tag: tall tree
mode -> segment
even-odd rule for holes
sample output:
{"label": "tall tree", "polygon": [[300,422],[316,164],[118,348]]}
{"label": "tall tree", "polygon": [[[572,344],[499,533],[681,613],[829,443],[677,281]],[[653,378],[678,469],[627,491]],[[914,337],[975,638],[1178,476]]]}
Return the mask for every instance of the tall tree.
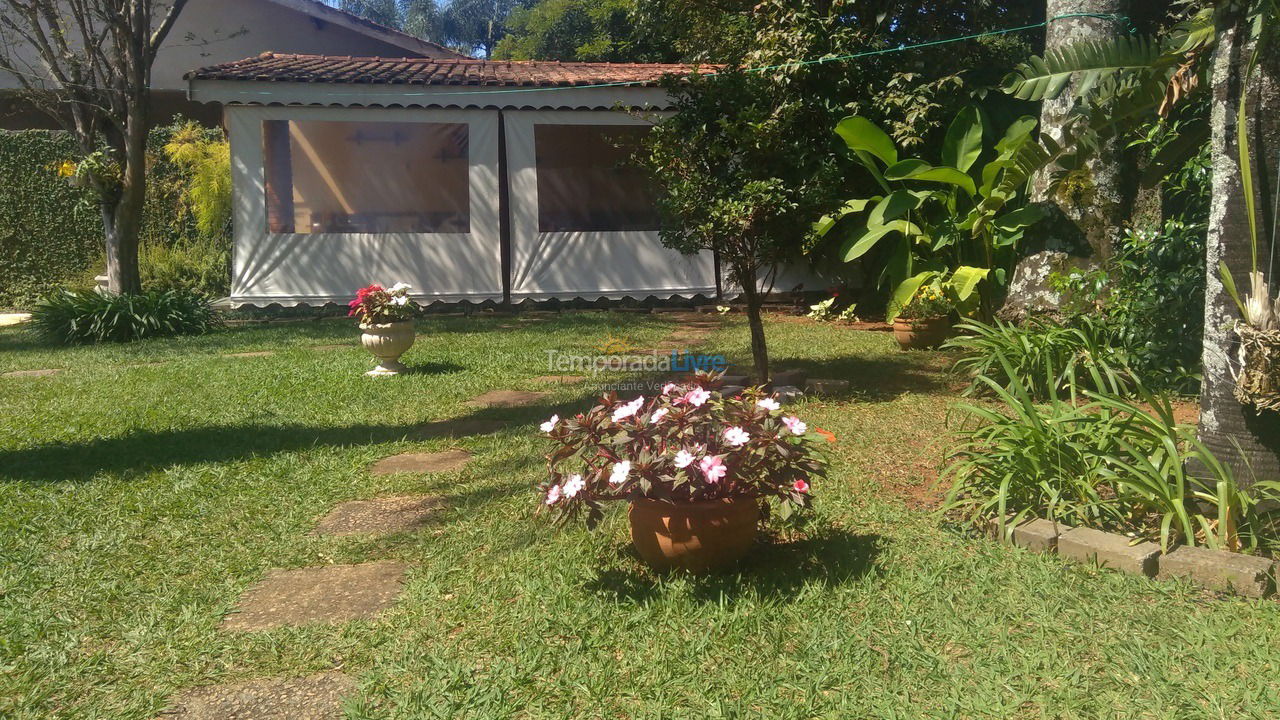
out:
{"label": "tall tree", "polygon": [[403,16],[397,0],[340,0],[338,7],[344,11],[354,14],[371,21],[390,27],[400,29],[403,24]]}
{"label": "tall tree", "polygon": [[[1240,403],[1234,395],[1234,370],[1238,363],[1239,341],[1232,329],[1241,316],[1217,272],[1221,262],[1226,264],[1240,289],[1250,288],[1248,275],[1251,268],[1250,215],[1239,155],[1241,134],[1249,138],[1260,262],[1273,289],[1278,286],[1280,267],[1266,264],[1272,255],[1277,219],[1271,212],[1280,184],[1280,54],[1274,46],[1280,21],[1274,5],[1258,14],[1257,6],[1267,4],[1255,2],[1220,2],[1216,25],[1217,42],[1211,68],[1213,186],[1207,250],[1208,279],[1206,296],[1200,438],[1218,457],[1228,462],[1241,478],[1280,479],[1280,413],[1269,411],[1258,413]],[[1269,40],[1273,44],[1258,55],[1257,68],[1246,78],[1255,49]],[[1242,116],[1247,124],[1242,128],[1237,123]]]}
{"label": "tall tree", "polygon": [[445,43],[468,52],[477,52],[487,58],[491,56],[498,43],[508,32],[507,20],[513,11],[533,4],[536,0],[452,0],[443,8],[441,27]]}
{"label": "tall tree", "polygon": [[81,172],[96,193],[104,229],[109,288],[115,292],[139,291],[138,244],[146,186],[146,144],[150,128],[149,107],[151,70],[156,56],[187,0],[0,0],[0,69],[11,73],[34,101],[75,137],[82,155]]}

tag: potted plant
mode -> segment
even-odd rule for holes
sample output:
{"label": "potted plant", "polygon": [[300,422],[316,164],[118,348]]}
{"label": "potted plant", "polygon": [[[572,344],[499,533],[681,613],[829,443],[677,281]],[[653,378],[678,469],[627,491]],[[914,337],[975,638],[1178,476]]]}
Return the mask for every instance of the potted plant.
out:
{"label": "potted plant", "polygon": [[779,403],[755,387],[731,398],[716,391],[721,375],[700,374],[689,384],[668,383],[657,396],[621,402],[611,392],[589,411],[564,420],[555,415],[540,426],[555,444],[548,456],[549,479],[540,485],[542,507],[567,518],[584,514],[591,528],[600,520],[605,502],[628,501],[631,539],[641,558],[657,570],[676,569],[699,572],[725,567],[744,557],[754,543],[762,511],[773,500],[784,518],[810,507],[811,483],[825,474],[825,463],[803,420],[781,410]]}
{"label": "potted plant", "polygon": [[413,315],[418,306],[409,296],[408,292],[411,286],[401,281],[387,289],[375,284],[358,290],[356,296],[349,304],[349,316],[358,316],[362,345],[379,361],[378,366],[365,374],[371,376],[394,376],[408,369],[398,360],[413,345],[415,338]]}
{"label": "potted plant", "polygon": [[922,285],[895,317],[893,325],[895,338],[903,350],[937,348],[950,335],[952,324],[951,315],[955,308],[947,293],[937,284]]}

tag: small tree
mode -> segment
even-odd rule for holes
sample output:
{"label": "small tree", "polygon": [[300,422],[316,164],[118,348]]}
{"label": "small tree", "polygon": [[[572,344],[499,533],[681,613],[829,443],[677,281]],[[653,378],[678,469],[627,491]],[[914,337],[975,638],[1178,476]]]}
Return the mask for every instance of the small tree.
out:
{"label": "small tree", "polygon": [[187,0],[0,0],[0,69],[14,76],[30,99],[74,135],[83,157],[79,173],[96,193],[103,222],[109,286],[114,293],[139,291],[138,241],[144,205],[146,176],[146,146],[150,124],[148,113],[151,70],[155,57]]}
{"label": "small tree", "polygon": [[813,219],[831,204],[835,155],[829,145],[809,143],[812,117],[772,91],[772,83],[760,76],[729,69],[713,75],[668,80],[667,87],[677,113],[661,122],[649,135],[647,160],[662,190],[658,203],[667,223],[660,234],[665,245],[686,253],[707,250],[716,252],[746,301],[755,371],[762,383],[770,377],[767,347],[761,315],[762,297],[760,286],[763,274],[775,265],[799,258]]}

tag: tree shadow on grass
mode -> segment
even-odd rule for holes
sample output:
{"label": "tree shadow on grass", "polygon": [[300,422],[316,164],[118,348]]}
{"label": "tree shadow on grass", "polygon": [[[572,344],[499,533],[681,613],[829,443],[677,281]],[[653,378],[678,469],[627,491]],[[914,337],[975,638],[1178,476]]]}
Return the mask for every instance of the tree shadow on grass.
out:
{"label": "tree shadow on grass", "polygon": [[847,380],[851,385],[846,392],[823,396],[831,399],[856,398],[867,400],[890,400],[906,393],[937,395],[952,395],[962,386],[961,379],[949,371],[953,359],[934,355],[925,355],[917,359],[909,356],[872,358],[851,356],[827,360],[791,359],[778,361],[778,367],[804,371],[809,378]]}
{"label": "tree shadow on grass", "polygon": [[645,569],[630,544],[618,552],[626,566],[601,570],[585,584],[585,589],[598,596],[619,601],[647,601],[665,595],[670,580],[687,582],[694,597],[700,601],[717,603],[735,599],[744,593],[772,599],[790,600],[806,585],[838,586],[879,572],[876,562],[885,540],[876,534],[857,535],[841,530],[827,529],[807,538],[795,541],[761,543],[733,570],[703,575],[688,575],[677,572],[662,574]]}

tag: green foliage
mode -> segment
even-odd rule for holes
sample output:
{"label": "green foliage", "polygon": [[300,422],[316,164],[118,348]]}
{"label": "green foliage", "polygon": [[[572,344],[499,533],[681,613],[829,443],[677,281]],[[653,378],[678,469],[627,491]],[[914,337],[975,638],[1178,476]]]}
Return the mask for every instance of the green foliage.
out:
{"label": "green foliage", "polygon": [[500,41],[494,51],[494,58],[523,60],[532,59],[553,59],[567,61],[637,61],[642,53],[636,46],[640,39],[634,36],[637,29],[631,17],[634,0],[545,0],[532,6],[514,11],[508,20],[509,34]]}
{"label": "green foliage", "polygon": [[1083,315],[1076,324],[1067,326],[1046,318],[1032,318],[1020,326],[999,321],[989,324],[971,320],[958,325],[961,334],[949,340],[944,347],[962,352],[963,356],[954,367],[971,378],[964,395],[983,393],[993,382],[1008,391],[1019,386],[1036,401],[1043,401],[1060,393],[1080,388],[1118,393],[1124,393],[1134,385],[1127,355],[1115,342],[1114,334],[1103,321]]}
{"label": "green foliage", "polygon": [[166,291],[182,291],[200,294],[210,298],[226,296],[228,290],[231,255],[229,244],[221,238],[200,237],[168,244],[162,243],[146,243],[140,249],[139,263],[143,287],[149,290]]}
{"label": "green foliage", "polygon": [[82,343],[125,342],[154,337],[203,334],[217,325],[218,321],[206,297],[186,291],[148,291],[137,294],[117,294],[63,290],[51,294],[33,308],[31,323],[36,333],[45,340],[70,344]]}
{"label": "green foliage", "polygon": [[841,120],[834,130],[880,189],[879,194],[850,200],[837,211],[820,219],[813,230],[824,237],[850,216],[867,213],[860,229],[855,228],[841,244],[837,255],[846,263],[858,260],[887,238],[897,241],[880,278],[893,290],[886,317],[893,319],[922,285],[941,283],[962,312],[970,313],[989,303],[1000,292],[1016,258],[1015,247],[1027,228],[1041,218],[1037,208],[1025,204],[1025,196],[1011,177],[1022,177],[1013,162],[1021,148],[1031,143],[1035,120],[1027,116],[1013,123],[993,149],[984,148],[985,121],[976,105],[961,109],[947,129],[938,166],[917,158],[902,159],[891,137],[867,118],[852,115]]}
{"label": "green foliage", "polygon": [[[29,306],[49,292],[81,277],[90,279],[104,268],[101,216],[92,193],[59,176],[59,164],[79,158],[75,140],[65,133],[45,131],[0,131],[0,306]],[[140,241],[142,257],[165,254],[152,248],[172,248],[175,253],[197,255],[198,266],[188,272],[206,276],[208,252],[227,256],[231,250],[228,225],[211,233],[202,232],[188,198],[196,176],[169,159],[163,148],[185,124],[181,123],[153,129],[149,141],[148,185]],[[216,147],[222,136],[218,129],[197,129],[189,131],[204,147]],[[215,294],[224,293],[229,279],[212,280],[202,285]],[[220,180],[206,181],[206,187],[215,187]],[[141,273],[156,275],[143,266]],[[213,208],[217,203],[200,203]],[[222,188],[231,182],[228,175]],[[78,282],[88,288],[90,282]]]}
{"label": "green foliage", "polygon": [[[1214,549],[1251,550],[1280,548],[1280,526],[1263,500],[1275,498],[1273,483],[1258,483],[1249,492],[1240,489],[1230,471],[1196,440],[1195,427],[1178,423],[1170,399],[1136,387],[1136,402],[1110,392],[1092,392],[1072,383],[1039,402],[1011,361],[998,351],[991,355],[999,376],[978,375],[977,380],[1003,404],[1000,408],[967,404],[961,408],[978,423],[961,432],[961,442],[952,453],[942,476],[952,482],[945,507],[979,524],[994,523],[1005,538],[1019,522],[1037,516],[1070,524],[1130,533],[1160,542],[1166,550],[1174,544],[1203,545]],[[1207,470],[1203,478],[1192,478],[1185,469],[1192,461]],[[1045,378],[1061,377],[1061,371],[1046,363]],[[1093,385],[1109,384],[1095,368]]]}
{"label": "green foliage", "polygon": [[230,146],[226,139],[214,134],[192,121],[176,125],[164,148],[165,156],[188,176],[183,190],[187,204],[200,232],[207,236],[215,236],[229,232],[231,221],[232,188]]}

